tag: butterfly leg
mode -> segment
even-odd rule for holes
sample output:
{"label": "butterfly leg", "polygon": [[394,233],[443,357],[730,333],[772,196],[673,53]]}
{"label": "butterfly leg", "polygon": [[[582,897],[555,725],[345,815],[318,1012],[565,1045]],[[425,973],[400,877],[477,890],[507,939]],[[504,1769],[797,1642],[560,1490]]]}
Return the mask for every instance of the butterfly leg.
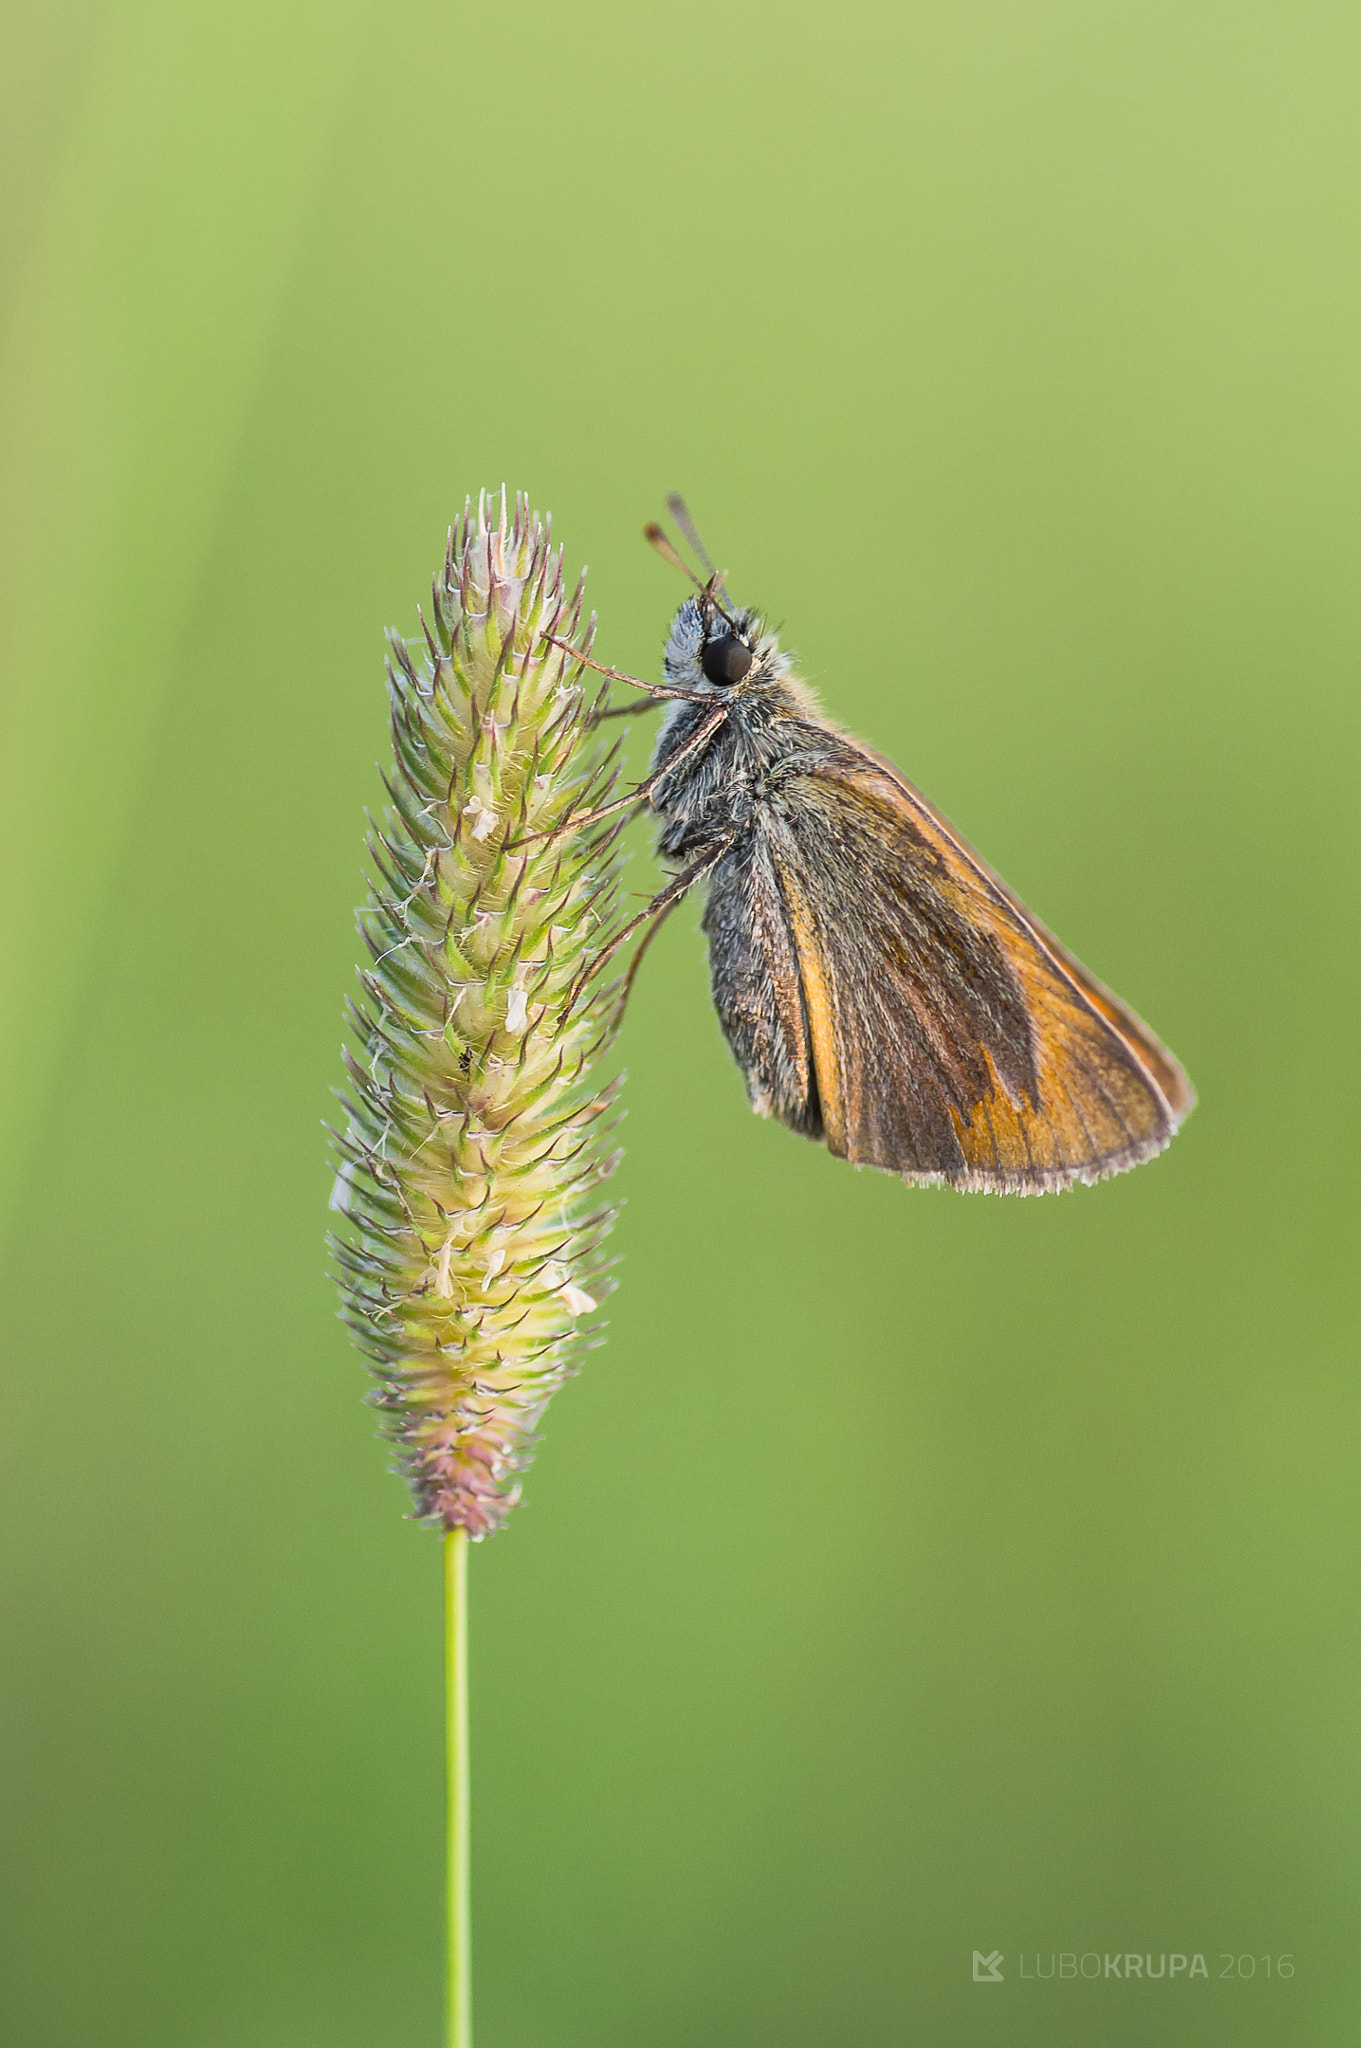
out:
{"label": "butterfly leg", "polygon": [[508,851],[538,841],[585,829],[616,813],[631,809],[643,803],[665,776],[708,741],[727,719],[727,707],[719,704],[700,725],[692,736],[668,758],[666,762],[624,797],[590,812],[572,816],[544,832],[531,834],[507,847]]}
{"label": "butterfly leg", "polygon": [[691,865],[674,878],[633,918],[590,963],[574,983],[563,1011],[564,1017],[573,1008],[585,987],[634,932],[647,923],[651,926],[637,948],[622,983],[617,1013],[622,1014],[643,956],[663,921],[697,882],[703,879],[734,843],[735,834],[729,834],[708,847]]}
{"label": "butterfly leg", "polygon": [[610,680],[626,683],[647,693],[648,697],[708,703],[712,700],[710,693],[669,685],[652,684],[599,663],[582,653],[568,642],[552,634],[544,634],[543,640],[568,655],[574,664],[589,668]]}

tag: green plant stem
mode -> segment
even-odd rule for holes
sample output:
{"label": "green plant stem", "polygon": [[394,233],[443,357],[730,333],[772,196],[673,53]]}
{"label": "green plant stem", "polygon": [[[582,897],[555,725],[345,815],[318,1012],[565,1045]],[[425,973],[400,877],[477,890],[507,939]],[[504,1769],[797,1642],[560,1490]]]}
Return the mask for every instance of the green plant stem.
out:
{"label": "green plant stem", "polygon": [[471,1956],[469,1749],[467,1646],[467,1531],[458,1527],[444,1534],[447,1804],[447,2048],[471,2048]]}

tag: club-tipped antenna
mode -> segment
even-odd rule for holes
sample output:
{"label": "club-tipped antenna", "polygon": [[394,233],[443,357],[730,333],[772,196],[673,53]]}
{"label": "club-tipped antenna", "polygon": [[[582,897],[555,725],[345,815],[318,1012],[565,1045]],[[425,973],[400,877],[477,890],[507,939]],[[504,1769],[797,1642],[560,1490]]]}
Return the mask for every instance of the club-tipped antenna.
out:
{"label": "club-tipped antenna", "polygon": [[711,579],[717,578],[717,572],[698,533],[685,500],[679,493],[672,491],[667,498],[667,507],[691,549]]}
{"label": "club-tipped antenna", "polygon": [[655,522],[650,522],[644,526],[644,536],[657,552],[698,588],[702,591],[707,587],[684,560],[662,527]]}
{"label": "club-tipped antenna", "polygon": [[649,544],[692,583],[701,595],[735,632],[737,622],[719,598],[724,576],[716,571],[695,534],[682,500],[674,493],[668,497],[668,505],[674,512],[677,505],[685,515],[682,527],[686,537],[709,572],[707,581],[701,579],[685,561],[663,528],[657,522],[648,522],[642,531]]}

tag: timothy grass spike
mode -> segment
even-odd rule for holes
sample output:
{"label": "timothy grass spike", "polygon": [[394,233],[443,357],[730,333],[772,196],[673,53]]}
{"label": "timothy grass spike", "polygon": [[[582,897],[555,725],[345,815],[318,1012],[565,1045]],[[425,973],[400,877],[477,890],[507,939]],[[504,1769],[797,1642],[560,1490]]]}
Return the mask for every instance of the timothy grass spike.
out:
{"label": "timothy grass spike", "polygon": [[389,669],[393,763],[385,779],[390,808],[369,842],[375,880],[358,922],[368,950],[346,1063],[351,1085],[333,1205],[346,1219],[335,1243],[346,1320],[379,1381],[375,1395],[422,1517],[478,1539],[499,1525],[515,1501],[541,1412],[599,1326],[589,1321],[610,1284],[600,1250],[614,1213],[596,1197],[616,1161],[604,1147],[615,1087],[590,1088],[588,1072],[614,1032],[617,996],[583,974],[619,927],[617,826],[578,833],[562,827],[614,794],[618,765],[597,737],[598,697],[552,634],[589,653],[594,622],[582,625],[583,584],[568,594],[548,523],[502,494],[470,504],[454,527],[417,648],[392,635]]}

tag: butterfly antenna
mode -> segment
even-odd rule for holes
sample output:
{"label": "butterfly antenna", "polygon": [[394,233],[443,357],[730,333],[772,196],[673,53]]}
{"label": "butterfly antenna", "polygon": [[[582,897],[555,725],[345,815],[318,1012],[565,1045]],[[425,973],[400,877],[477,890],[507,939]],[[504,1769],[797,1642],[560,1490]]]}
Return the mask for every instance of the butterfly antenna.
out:
{"label": "butterfly antenna", "polygon": [[715,571],[693,528],[683,502],[674,492],[667,501],[674,514],[678,505],[685,518],[678,520],[687,539],[709,573],[707,582],[700,579],[685,561],[662,527],[654,521],[644,526],[644,536],[657,552],[689,580],[731,629],[736,630],[736,621],[718,597],[727,574]]}
{"label": "butterfly antenna", "polygon": [[706,586],[685,562],[662,527],[653,521],[644,526],[644,536],[659,554],[677,569],[702,592]]}
{"label": "butterfly antenna", "polygon": [[716,578],[718,573],[699,536],[685,501],[678,492],[668,493],[667,502],[668,509],[694,554],[712,579]]}

